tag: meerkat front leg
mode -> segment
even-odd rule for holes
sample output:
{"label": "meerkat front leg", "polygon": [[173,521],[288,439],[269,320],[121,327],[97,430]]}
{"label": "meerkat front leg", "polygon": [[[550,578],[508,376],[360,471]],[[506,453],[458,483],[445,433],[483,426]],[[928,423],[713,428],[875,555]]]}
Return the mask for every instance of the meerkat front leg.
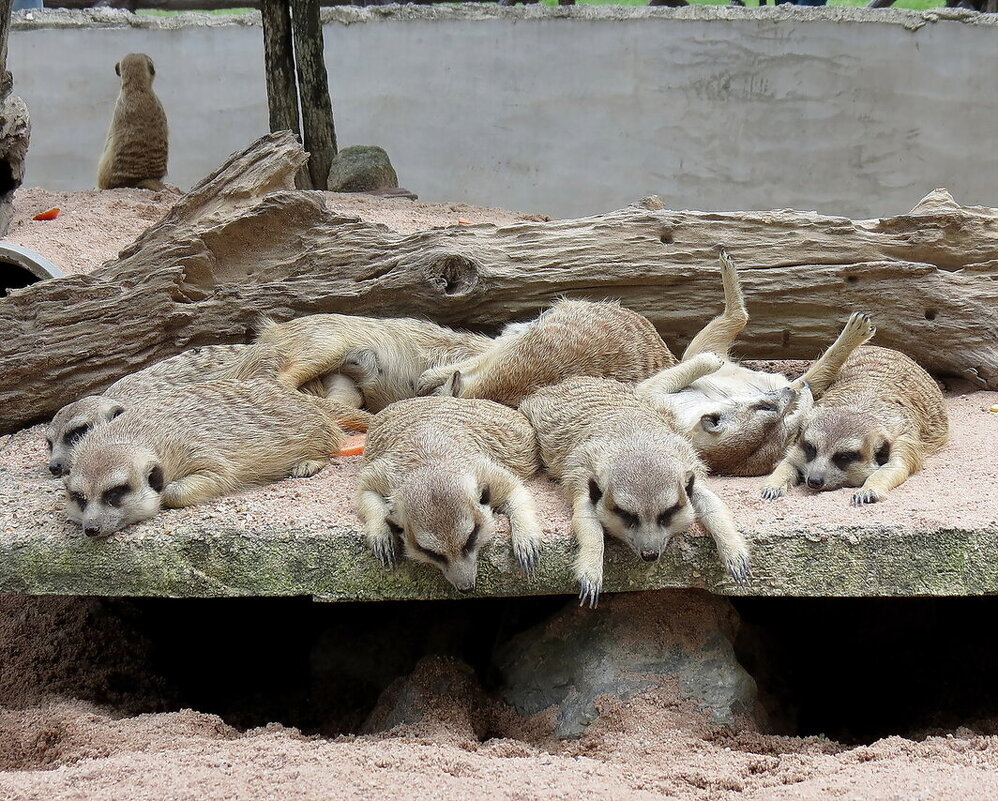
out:
{"label": "meerkat front leg", "polygon": [[490,481],[493,505],[508,516],[510,526],[510,536],[514,557],[522,569],[529,575],[534,571],[539,556],[541,541],[541,529],[534,500],[531,494],[517,477],[506,471],[502,471]]}
{"label": "meerkat front leg", "polygon": [[698,354],[687,361],[682,362],[676,365],[662,370],[653,376],[640,382],[636,388],[636,393],[640,396],[647,398],[678,392],[687,387],[698,379],[716,372],[724,365],[724,360],[712,351]]}
{"label": "meerkat front leg", "polygon": [[725,304],[722,314],[710,321],[694,338],[683,353],[682,361],[685,361],[698,354],[710,351],[726,356],[738,334],[743,330],[749,319],[740,287],[734,262],[723,248],[719,254],[721,273]]}
{"label": "meerkat front leg", "polygon": [[697,478],[694,482],[690,496],[691,503],[703,528],[712,536],[722,562],[735,582],[742,585],[746,584],[751,574],[749,563],[749,552],[743,536],[738,530],[729,509],[712,491],[705,486],[702,479]]}
{"label": "meerkat front leg", "polygon": [[889,492],[907,480],[919,464],[917,445],[899,439],[894,444],[889,460],[867,478],[861,488],[852,495],[850,503],[854,506],[860,506],[875,503],[884,499]]}
{"label": "meerkat front leg", "polygon": [[837,338],[825,352],[809,369],[805,374],[790,385],[799,390],[806,382],[809,386],[815,399],[820,398],[835,380],[841,367],[855,349],[869,341],[876,334],[876,329],[869,314],[856,312],[852,314]]}
{"label": "meerkat front leg", "polygon": [[232,490],[233,483],[224,476],[213,473],[203,472],[189,475],[171,482],[164,488],[161,498],[161,503],[164,507],[177,508],[198,504],[225,494]]}
{"label": "meerkat front leg", "polygon": [[762,497],[767,500],[774,500],[781,497],[792,487],[800,482],[800,477],[798,469],[790,459],[784,458],[776,467],[770,475],[765,479],[762,492]]}
{"label": "meerkat front leg", "polygon": [[305,478],[313,476],[320,472],[323,468],[329,464],[330,458],[319,458],[315,459],[304,459],[292,465],[289,471],[289,477],[296,478]]}
{"label": "meerkat front leg", "polygon": [[584,485],[575,489],[573,501],[572,527],[579,546],[575,567],[576,577],[580,585],[580,606],[587,605],[591,608],[596,608],[602,588],[603,579],[604,533],[588,494],[588,488]]}
{"label": "meerkat front leg", "polygon": [[364,486],[362,474],[361,479],[361,488],[357,499],[358,514],[363,524],[368,545],[380,561],[387,567],[392,567],[397,563],[396,534],[388,520],[390,508],[384,496],[380,493]]}

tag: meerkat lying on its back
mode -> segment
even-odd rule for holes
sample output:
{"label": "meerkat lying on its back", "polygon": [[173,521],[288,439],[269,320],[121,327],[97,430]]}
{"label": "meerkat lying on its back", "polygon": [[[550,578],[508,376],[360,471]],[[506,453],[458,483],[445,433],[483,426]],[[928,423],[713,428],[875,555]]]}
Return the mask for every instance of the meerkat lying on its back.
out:
{"label": "meerkat lying on its back", "polygon": [[339,374],[354,382],[368,410],[378,412],[393,402],[417,396],[417,379],[429,368],[462,360],[485,351],[492,343],[491,338],[466,332],[461,332],[420,320],[404,318],[384,319],[336,314],[308,315],[282,324],[264,319],[257,342],[275,347],[286,360],[277,379],[289,386],[298,387],[331,374]]}
{"label": "meerkat lying on its back", "polygon": [[867,314],[853,314],[834,343],[801,378],[792,382],[781,374],[748,369],[732,360],[729,353],[735,339],[747,324],[748,316],[734,264],[726,252],[721,251],[720,258],[725,304],[724,312],[709,323],[690,343],[683,355],[683,363],[704,353],[715,353],[723,357],[718,369],[697,379],[678,392],[671,389],[672,377],[653,376],[637,385],[637,394],[657,407],[666,408],[674,413],[679,430],[688,436],[712,472],[730,475],[766,475],[780,461],[788,445],[794,441],[815,397],[820,397],[836,377],[841,366],[853,351],[871,338],[876,332]]}
{"label": "meerkat lying on its back", "polygon": [[65,480],[69,501],[66,509],[70,519],[81,523],[88,536],[106,536],[130,524],[153,517],[162,507],[188,506],[241,489],[290,476],[306,477],[319,472],[341,445],[345,436],[336,423],[342,409],[331,401],[297,392],[265,379],[245,381],[226,379],[167,390],[147,403],[135,405],[89,435],[76,450],[73,466]]}
{"label": "meerkat lying on its back", "polygon": [[791,485],[803,483],[812,490],[834,490],[845,486],[861,488],[852,497],[853,506],[879,501],[921,467],[926,457],[943,446],[948,439],[948,420],[943,396],[935,381],[918,365],[904,354],[881,347],[868,346],[858,349],[841,368],[838,378],[809,414],[798,442],[791,446],[784,459],[766,480],[762,496],[770,500],[782,496]]}
{"label": "meerkat lying on its back", "polygon": [[[65,475],[71,467],[74,448],[94,429],[111,421],[132,405],[146,401],[156,394],[174,387],[224,378],[247,380],[258,378],[275,378],[284,362],[276,349],[265,346],[236,344],[206,346],[191,349],[123,377],[111,385],[100,395],[87,396],[65,406],[55,415],[46,432],[49,455],[49,469],[55,476]],[[328,387],[318,383],[307,388],[314,394],[357,407],[356,390],[345,376],[328,379]],[[345,408],[341,424],[353,428],[365,428],[370,415],[360,411],[348,413]]]}
{"label": "meerkat lying on its back", "polygon": [[[604,531],[629,545],[636,555],[649,562],[657,559],[673,535],[683,532],[698,519],[715,541],[722,562],[736,582],[746,582],[749,572],[749,555],[745,541],[736,528],[727,507],[706,487],[706,471],[690,442],[674,430],[667,412],[657,411],[636,396],[632,387],[609,379],[575,378],[537,392],[521,404],[521,410],[535,428],[543,464],[553,477],[561,481],[571,501],[573,528],[580,546],[576,569],[582,603],[595,607],[603,582]],[[689,364],[675,368],[678,383],[688,378]]]}
{"label": "meerkat lying on its back", "polygon": [[152,60],[145,54],[133,53],[127,55],[115,65],[115,71],[121,78],[121,86],[98,169],[97,189],[110,189],[124,187],[134,187],[157,190],[165,187],[162,180],[167,174],[168,141],[167,119],[161,103],[152,88],[155,70]]}
{"label": "meerkat lying on its back", "polygon": [[559,300],[532,322],[509,325],[487,351],[465,361],[428,370],[419,381],[421,394],[431,393],[492,400],[514,407],[538,389],[578,376],[608,377],[623,381],[639,381],[677,362],[648,319],[614,302]]}
{"label": "meerkat lying on its back", "polygon": [[359,476],[358,509],[371,548],[387,566],[396,561],[396,538],[400,536],[405,556],[437,566],[454,587],[464,593],[475,588],[479,551],[494,538],[493,510],[502,511],[509,517],[513,555],[528,574],[534,568],[539,550],[541,533],[533,498],[520,480],[538,471],[537,448],[533,430],[522,414],[490,401],[441,398],[415,398],[395,403],[374,417],[368,433],[365,453],[368,463]]}

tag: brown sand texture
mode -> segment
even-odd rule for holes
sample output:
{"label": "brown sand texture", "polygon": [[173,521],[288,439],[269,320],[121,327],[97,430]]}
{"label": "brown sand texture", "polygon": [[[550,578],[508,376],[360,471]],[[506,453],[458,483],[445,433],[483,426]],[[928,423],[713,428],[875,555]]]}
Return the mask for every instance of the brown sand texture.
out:
{"label": "brown sand texture", "polygon": [[[893,736],[867,746],[847,747],[823,738],[799,738],[711,729],[700,712],[680,702],[665,685],[629,701],[604,699],[600,718],[579,741],[554,741],[545,714],[522,720],[507,708],[493,708],[489,737],[476,724],[480,698],[443,698],[419,724],[398,727],[384,734],[323,739],[277,724],[241,732],[214,716],[191,710],[133,715],[110,694],[102,707],[76,699],[95,695],[80,688],[106,684],[104,670],[140,658],[127,633],[104,625],[90,613],[94,600],[0,596],[0,799],[172,800],[297,799],[569,799],[777,799],[865,801],[962,801],[998,798],[998,738],[963,729],[917,742]],[[954,441],[885,503],[862,511],[865,520],[967,526],[994,521],[998,512],[998,470],[980,447],[998,435],[998,414],[988,412],[998,393],[978,393],[950,398]],[[9,239],[42,252],[68,273],[94,270],[169,208],[176,195],[135,190],[65,194],[26,189],[17,194],[18,212]],[[279,484],[171,515],[268,515],[281,506],[308,520],[353,519],[349,497],[359,459],[342,459],[312,480]],[[406,231],[459,221],[507,223],[523,217],[505,211],[330,194],[331,207]],[[758,497],[758,479],[723,479],[716,486],[746,526],[800,514],[800,497],[765,505]],[[41,427],[0,439],[2,464],[41,487],[45,475]],[[856,521],[844,493],[807,498],[807,513],[828,522]],[[551,531],[564,530],[567,517],[551,488],[543,493],[541,512]],[[34,516],[15,522],[20,534],[60,530]],[[29,216],[56,204],[64,210],[56,221],[32,222]],[[57,513],[61,501],[56,484],[42,496],[50,516]],[[155,694],[155,686],[141,687],[134,692]]]}

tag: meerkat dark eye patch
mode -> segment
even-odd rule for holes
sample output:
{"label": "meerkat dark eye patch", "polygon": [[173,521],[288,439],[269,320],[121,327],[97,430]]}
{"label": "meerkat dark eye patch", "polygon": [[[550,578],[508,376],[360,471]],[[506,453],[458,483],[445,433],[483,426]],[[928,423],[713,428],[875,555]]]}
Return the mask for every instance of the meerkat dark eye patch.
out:
{"label": "meerkat dark eye patch", "polygon": [[770,402],[759,402],[750,407],[752,411],[769,412],[777,412],[778,408],[777,404]]}
{"label": "meerkat dark eye patch", "polygon": [[847,451],[834,454],[832,461],[839,469],[844,469],[861,458],[861,454],[856,451]]}
{"label": "meerkat dark eye patch", "polygon": [[90,429],[90,425],[82,425],[69,430],[64,436],[64,443],[71,446],[74,445],[86,435]]}
{"label": "meerkat dark eye patch", "polygon": [[421,553],[438,564],[445,564],[449,561],[446,556],[435,551],[422,547],[417,544],[416,549]]}
{"label": "meerkat dark eye patch", "polygon": [[802,440],[801,445],[806,461],[811,461],[817,457],[817,448],[812,443]]}
{"label": "meerkat dark eye patch", "polygon": [[661,527],[666,527],[670,524],[672,519],[678,511],[682,508],[683,504],[678,503],[659,514],[657,518],[657,524]]}
{"label": "meerkat dark eye patch", "polygon": [[165,482],[164,473],[162,467],[159,465],[155,465],[150,472],[148,478],[148,485],[156,492],[162,492]]}
{"label": "meerkat dark eye patch", "polygon": [[462,549],[462,553],[466,556],[469,555],[477,543],[480,527],[477,523],[472,530],[465,544]]}
{"label": "meerkat dark eye patch", "polygon": [[103,503],[116,508],[120,506],[124,499],[131,490],[130,484],[123,484],[111,488],[105,491],[102,496]]}
{"label": "meerkat dark eye patch", "polygon": [[636,528],[639,524],[639,517],[635,514],[618,506],[614,506],[611,511],[619,517],[627,527]]}
{"label": "meerkat dark eye patch", "polygon": [[80,509],[84,509],[86,507],[87,503],[86,497],[81,493],[77,492],[69,492],[68,496],[71,502],[78,506]]}
{"label": "meerkat dark eye patch", "polygon": [[491,498],[491,488],[487,485],[482,488],[479,501],[480,505],[489,505]]}
{"label": "meerkat dark eye patch", "polygon": [[891,445],[889,442],[885,442],[877,451],[875,457],[876,461],[879,466],[883,466],[890,460],[891,454]]}
{"label": "meerkat dark eye patch", "polygon": [[590,478],[588,483],[589,495],[591,503],[595,506],[602,497],[603,493],[596,482],[595,478]]}

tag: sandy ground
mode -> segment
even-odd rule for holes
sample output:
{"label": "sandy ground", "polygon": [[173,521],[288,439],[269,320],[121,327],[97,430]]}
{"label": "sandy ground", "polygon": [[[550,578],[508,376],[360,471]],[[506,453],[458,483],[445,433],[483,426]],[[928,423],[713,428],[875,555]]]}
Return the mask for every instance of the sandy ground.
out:
{"label": "sandy ground", "polygon": [[[998,739],[963,730],[917,742],[894,737],[852,749],[821,738],[796,738],[715,731],[664,687],[629,702],[606,700],[601,718],[580,741],[553,742],[544,720],[522,720],[499,709],[488,739],[475,734],[473,699],[447,698],[421,723],[378,735],[324,739],[308,737],[278,724],[240,733],[216,717],[191,710],[130,716],[113,696],[100,708],[76,699],[82,683],[105,681],[95,665],[128,660],[134,652],[127,638],[89,613],[94,603],[73,599],[0,597],[0,799],[342,799],[365,798],[506,799],[606,797],[617,799],[829,799],[903,801],[998,797]],[[67,272],[88,272],[110,257],[170,207],[173,195],[132,190],[62,194],[28,189],[17,194],[18,212],[9,239],[40,251]],[[994,461],[980,458],[981,443],[996,440],[998,416],[985,410],[997,396],[981,393],[950,399],[955,441],[886,503],[861,512],[868,519],[930,524],[993,521],[998,500]],[[523,219],[519,214],[454,204],[433,205],[330,194],[329,205],[407,231],[437,225]],[[748,526],[806,512],[827,519],[856,519],[842,492],[765,504],[757,500],[758,480],[724,479],[717,486]],[[240,512],[242,505],[271,493],[281,507],[295,503],[295,514],[329,516],[335,497],[318,506],[313,497],[351,484],[357,459],[345,460],[308,482],[281,485],[228,499],[196,512],[180,510],[175,515]],[[43,481],[40,428],[0,440],[4,465]],[[544,492],[552,530],[568,520],[549,491]],[[29,216],[56,204],[65,210],[55,222],[33,222]],[[57,491],[47,502],[57,511]]]}

